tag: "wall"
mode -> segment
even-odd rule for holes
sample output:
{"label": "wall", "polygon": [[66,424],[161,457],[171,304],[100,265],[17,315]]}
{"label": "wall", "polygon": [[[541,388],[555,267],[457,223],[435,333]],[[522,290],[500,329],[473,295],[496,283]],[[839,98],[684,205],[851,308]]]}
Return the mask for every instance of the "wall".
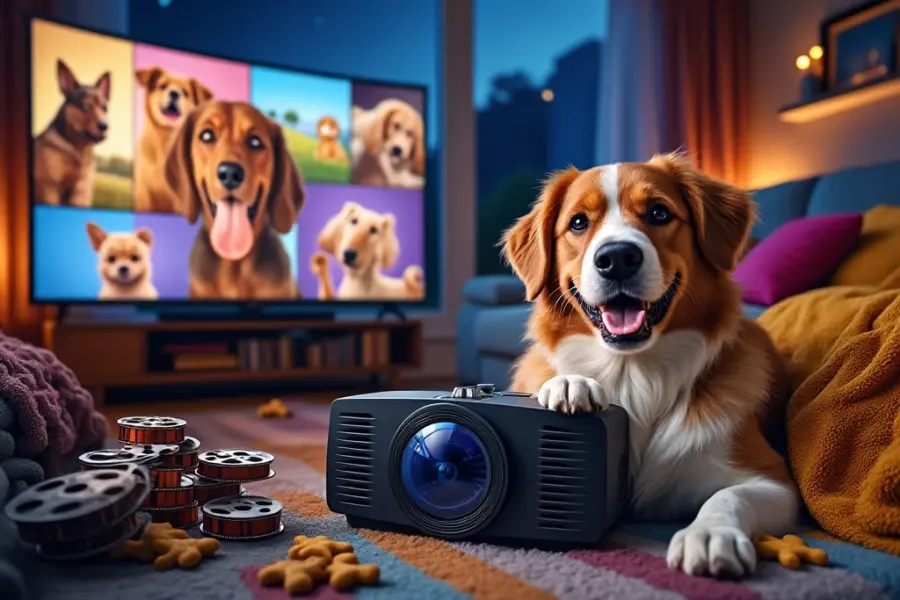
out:
{"label": "wall", "polygon": [[799,94],[799,75],[794,65],[795,58],[819,42],[819,24],[822,19],[859,5],[860,0],[751,0],[752,116],[749,144],[751,186],[758,187],[842,168],[900,158],[900,98],[894,98],[810,123],[795,125],[780,122],[777,117],[778,108],[797,101]]}
{"label": "wall", "polygon": [[[443,161],[441,177],[444,188],[442,196],[448,205],[444,210],[443,289],[442,310],[435,314],[412,315],[423,320],[424,338],[423,368],[409,377],[433,379],[456,377],[456,350],[455,317],[461,303],[461,291],[463,283],[475,274],[475,113],[472,104],[472,0],[428,0],[442,3],[444,29],[441,35],[444,56],[454,56],[454,61],[439,61],[443,79],[443,145],[441,156]],[[78,24],[128,34],[128,0],[92,0],[91,9],[86,11],[84,0],[62,0],[60,17]],[[353,313],[349,318],[360,318],[359,313]]]}

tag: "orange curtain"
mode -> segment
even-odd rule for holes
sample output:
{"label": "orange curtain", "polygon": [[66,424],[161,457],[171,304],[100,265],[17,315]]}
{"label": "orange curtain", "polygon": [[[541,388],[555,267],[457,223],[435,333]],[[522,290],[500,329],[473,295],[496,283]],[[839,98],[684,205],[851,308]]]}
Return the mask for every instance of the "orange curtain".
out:
{"label": "orange curtain", "polygon": [[673,123],[680,123],[683,148],[696,162],[697,166],[709,174],[738,185],[746,185],[748,176],[748,160],[745,145],[748,127],[750,63],[749,52],[749,0],[662,0],[663,51],[666,64],[665,73],[666,87],[676,95],[666,108]]}
{"label": "orange curtain", "polygon": [[27,166],[29,126],[26,117],[27,88],[25,19],[28,14],[53,16],[57,9],[56,0],[1,0],[0,5],[0,327],[5,333],[39,344],[42,338],[42,311],[29,303],[29,212]]}

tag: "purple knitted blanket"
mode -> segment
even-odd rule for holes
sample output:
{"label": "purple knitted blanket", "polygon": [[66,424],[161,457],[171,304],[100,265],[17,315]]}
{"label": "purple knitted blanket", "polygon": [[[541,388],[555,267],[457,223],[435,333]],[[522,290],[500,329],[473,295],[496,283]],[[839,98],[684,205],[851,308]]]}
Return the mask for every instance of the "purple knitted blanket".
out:
{"label": "purple knitted blanket", "polygon": [[88,450],[99,448],[107,433],[106,419],[94,408],[92,397],[79,383],[74,373],[51,352],[0,333],[0,395],[15,414],[16,422],[13,426],[17,456],[36,459],[42,465],[48,478],[60,474],[64,459]]}

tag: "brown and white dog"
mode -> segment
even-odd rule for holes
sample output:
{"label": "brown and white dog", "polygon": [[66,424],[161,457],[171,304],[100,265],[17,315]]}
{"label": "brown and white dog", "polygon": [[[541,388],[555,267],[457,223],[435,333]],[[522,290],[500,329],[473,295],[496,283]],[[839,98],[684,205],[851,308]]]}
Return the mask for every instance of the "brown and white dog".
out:
{"label": "brown and white dog", "polygon": [[425,144],[423,119],[421,113],[409,104],[397,99],[386,99],[377,104],[372,110],[366,110],[354,105],[352,112],[352,126],[353,136],[351,140],[352,171],[351,179],[354,184],[383,187],[396,187],[410,189],[420,189],[424,186],[425,163]]}
{"label": "brown and white dog", "polygon": [[764,420],[783,406],[781,366],[769,338],[759,326],[741,316],[738,290],[730,277],[755,215],[755,206],[747,193],[701,174],[678,155],[664,155],[645,163],[607,165],[580,172],[574,168],[555,175],[546,185],[537,204],[505,234],[505,254],[535,304],[529,325],[530,348],[517,365],[512,389],[537,394],[540,405],[561,412],[600,411],[615,403],[626,410],[630,418],[631,510],[635,517],[693,521],[671,539],[667,557],[668,566],[696,575],[749,575],[757,565],[753,540],[764,533],[779,535],[796,521],[799,498],[785,463],[764,436]]}

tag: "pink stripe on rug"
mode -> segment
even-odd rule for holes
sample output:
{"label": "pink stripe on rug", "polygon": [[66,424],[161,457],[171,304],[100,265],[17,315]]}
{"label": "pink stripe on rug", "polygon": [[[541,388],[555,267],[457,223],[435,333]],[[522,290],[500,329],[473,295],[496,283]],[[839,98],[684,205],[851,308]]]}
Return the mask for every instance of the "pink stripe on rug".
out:
{"label": "pink stripe on rug", "polygon": [[737,583],[687,575],[682,572],[668,568],[664,559],[642,552],[626,548],[612,548],[603,550],[586,550],[569,552],[569,555],[595,567],[614,571],[622,575],[642,580],[658,589],[674,591],[691,600],[718,600],[725,598],[732,600],[762,600],[762,596],[751,589]]}
{"label": "pink stripe on rug", "polygon": [[[241,570],[240,579],[252,594],[255,600],[284,600],[290,597],[282,587],[266,587],[259,584],[258,573],[261,567],[248,567]],[[317,600],[353,600],[356,596],[351,593],[337,591],[326,583],[321,583],[310,593],[302,597]]]}

